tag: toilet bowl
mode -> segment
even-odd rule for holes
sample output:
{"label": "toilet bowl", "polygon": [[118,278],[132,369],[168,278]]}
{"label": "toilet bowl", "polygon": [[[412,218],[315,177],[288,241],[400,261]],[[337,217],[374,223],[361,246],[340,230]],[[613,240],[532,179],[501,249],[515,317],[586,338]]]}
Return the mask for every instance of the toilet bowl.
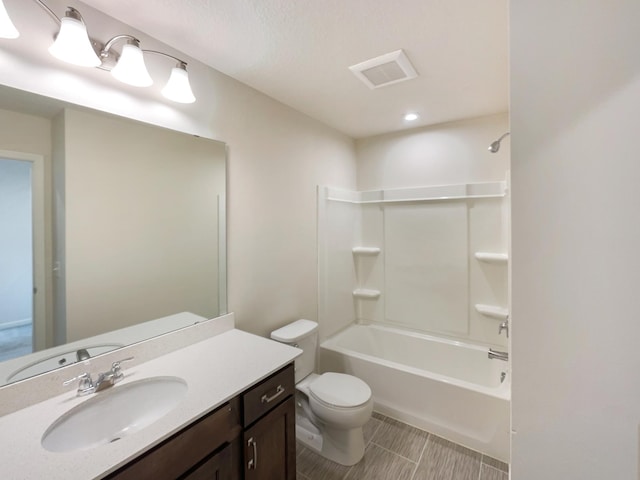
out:
{"label": "toilet bowl", "polygon": [[360,461],[364,454],[364,441],[362,427],[370,419],[373,408],[371,389],[364,381],[351,375],[331,372],[320,374],[314,374],[317,340],[317,323],[309,320],[299,320],[274,331],[270,336],[274,340],[296,346],[304,351],[295,361],[296,401],[296,436],[299,441],[326,458],[342,465],[350,466]]}

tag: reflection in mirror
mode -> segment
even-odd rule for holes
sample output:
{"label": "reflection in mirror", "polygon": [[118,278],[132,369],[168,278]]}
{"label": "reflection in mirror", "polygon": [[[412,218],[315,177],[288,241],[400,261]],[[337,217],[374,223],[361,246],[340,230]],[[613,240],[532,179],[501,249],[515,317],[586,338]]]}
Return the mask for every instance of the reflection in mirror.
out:
{"label": "reflection in mirror", "polygon": [[34,375],[226,313],[225,192],[226,147],[223,143],[140,123],[5,87],[0,88],[0,322],[0,385]]}

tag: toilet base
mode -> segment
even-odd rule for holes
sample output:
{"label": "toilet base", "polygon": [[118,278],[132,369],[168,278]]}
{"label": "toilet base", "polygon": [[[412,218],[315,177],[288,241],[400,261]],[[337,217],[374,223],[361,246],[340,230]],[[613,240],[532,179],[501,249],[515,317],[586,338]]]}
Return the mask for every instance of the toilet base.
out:
{"label": "toilet base", "polygon": [[[335,428],[319,420],[310,407],[305,395],[299,391],[296,395],[296,438],[305,446],[322,456],[336,463],[346,466],[351,466],[359,462],[363,457],[365,448],[363,431],[362,427],[350,428]],[[371,416],[372,402],[370,402],[367,418]]]}
{"label": "toilet base", "polygon": [[323,439],[321,434],[312,432],[300,426],[296,426],[296,439],[306,447],[321,455]]}
{"label": "toilet base", "polygon": [[300,423],[296,425],[296,439],[306,447],[318,454],[336,463],[346,466],[351,466],[359,462],[363,458],[365,448],[362,429],[352,429],[348,431],[340,430],[333,431],[330,428],[321,433],[318,429],[305,418],[300,419],[301,423],[297,417],[296,421]]}
{"label": "toilet base", "polygon": [[323,441],[321,455],[328,459],[345,466],[351,466],[356,464],[363,458],[365,449],[363,432],[362,428],[354,428],[346,430],[327,427],[322,431]]}

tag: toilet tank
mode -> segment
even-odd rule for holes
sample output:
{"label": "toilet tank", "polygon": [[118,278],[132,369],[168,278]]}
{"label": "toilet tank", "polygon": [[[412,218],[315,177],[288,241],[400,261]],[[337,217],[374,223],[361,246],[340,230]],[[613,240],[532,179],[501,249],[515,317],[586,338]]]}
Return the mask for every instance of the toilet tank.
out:
{"label": "toilet tank", "polygon": [[299,357],[295,359],[295,382],[296,384],[305,377],[314,372],[318,337],[318,326],[317,322],[304,319],[300,319],[276,330],[271,333],[271,339],[300,348],[304,351]]}

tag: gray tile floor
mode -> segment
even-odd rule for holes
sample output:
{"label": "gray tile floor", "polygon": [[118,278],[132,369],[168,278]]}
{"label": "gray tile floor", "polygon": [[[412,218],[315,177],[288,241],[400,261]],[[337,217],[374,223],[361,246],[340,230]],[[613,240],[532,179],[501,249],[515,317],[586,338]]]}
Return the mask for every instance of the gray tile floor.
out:
{"label": "gray tile floor", "polygon": [[502,462],[463,447],[421,430],[376,413],[364,428],[366,448],[364,458],[357,464],[352,467],[346,467],[329,461],[299,443],[297,447],[297,480],[508,480],[508,466]]}

